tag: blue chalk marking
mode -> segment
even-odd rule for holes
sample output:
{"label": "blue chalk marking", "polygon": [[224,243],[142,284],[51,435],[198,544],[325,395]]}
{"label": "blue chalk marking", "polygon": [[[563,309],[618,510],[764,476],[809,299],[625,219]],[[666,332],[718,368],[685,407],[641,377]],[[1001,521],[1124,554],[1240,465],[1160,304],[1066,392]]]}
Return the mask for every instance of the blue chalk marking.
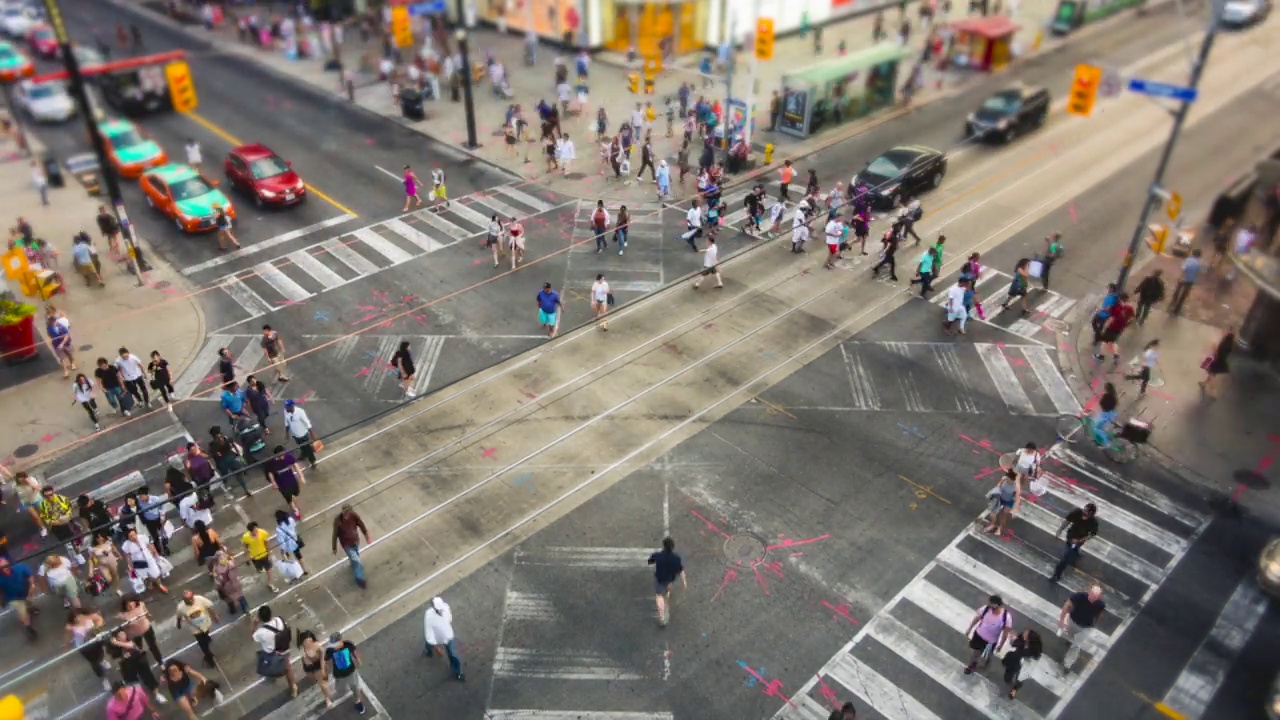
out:
{"label": "blue chalk marking", "polygon": [[532,481],[534,476],[533,473],[523,473],[512,480],[512,485],[518,487],[522,486]]}
{"label": "blue chalk marking", "polygon": [[313,320],[320,322],[329,322],[330,319],[328,311],[320,310],[316,310],[314,313]]}
{"label": "blue chalk marking", "polygon": [[926,436],[919,432],[916,428],[908,426],[901,422],[898,422],[897,425],[902,431],[904,435],[910,434],[922,439],[927,439]]}

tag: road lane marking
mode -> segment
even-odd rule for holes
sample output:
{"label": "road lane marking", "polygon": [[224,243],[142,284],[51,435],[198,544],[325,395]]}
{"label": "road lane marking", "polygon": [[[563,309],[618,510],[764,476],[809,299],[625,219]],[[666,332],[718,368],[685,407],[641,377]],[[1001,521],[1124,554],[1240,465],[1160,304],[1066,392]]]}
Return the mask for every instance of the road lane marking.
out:
{"label": "road lane marking", "polygon": [[80,482],[103,470],[112,468],[127,461],[136,455],[167,447],[173,449],[179,441],[188,441],[189,435],[181,425],[173,425],[112,448],[96,455],[90,460],[71,467],[47,478],[46,483],[59,492]]}
{"label": "road lane marking", "polygon": [[311,297],[313,294],[287,276],[270,262],[257,263],[253,268],[254,273],[273,288],[289,302],[301,302]]}
{"label": "road lane marking", "polygon": [[286,256],[292,263],[307,274],[321,283],[328,290],[345,284],[346,280],[323,264],[306,250],[302,249],[294,252]]}
{"label": "road lane marking", "polygon": [[356,218],[355,214],[343,214],[305,227],[296,229],[254,244],[243,246],[236,250],[224,253],[207,261],[196,264],[181,270],[181,274],[189,277],[202,271],[221,266],[240,258],[248,256],[288,242],[302,238],[318,231],[344,223]]}
{"label": "road lane marking", "polygon": [[238,304],[251,314],[244,320],[247,320],[262,316],[271,312],[275,309],[264,299],[249,287],[238,277],[232,276],[221,281],[220,287]]}
{"label": "road lane marking", "polygon": [[340,238],[332,238],[320,244],[324,250],[357,273],[358,277],[364,277],[379,272],[378,266],[363,256],[353,250]]}
{"label": "road lane marking", "polygon": [[[224,129],[200,115],[192,111],[181,113],[218,137],[229,143],[235,148],[246,144]],[[342,212],[353,217],[358,217],[358,214],[308,182],[306,186],[310,192]]]}
{"label": "road lane marking", "polygon": [[353,231],[352,235],[368,245],[394,265],[399,265],[412,259],[412,255],[395,245],[371,228],[365,228]]}
{"label": "road lane marking", "polygon": [[624,664],[603,653],[587,651],[578,653],[571,650],[544,650],[527,648],[499,647],[496,651],[492,671],[496,677],[592,681],[637,681],[647,679],[644,675],[632,671]]}
{"label": "road lane marking", "polygon": [[1000,396],[1010,411],[1015,414],[1033,414],[1035,410],[1030,399],[1021,386],[1011,365],[998,346],[986,343],[975,343],[974,346]]}
{"label": "road lane marking", "polygon": [[1079,415],[1083,410],[1073,392],[1049,355],[1049,349],[1037,346],[1025,346],[1020,349],[1059,413],[1070,415]]}
{"label": "road lane marking", "polygon": [[649,556],[654,551],[649,548],[583,547],[572,547],[550,546],[518,550],[515,556],[516,565],[547,566],[558,566],[602,570],[633,570],[645,567]]}

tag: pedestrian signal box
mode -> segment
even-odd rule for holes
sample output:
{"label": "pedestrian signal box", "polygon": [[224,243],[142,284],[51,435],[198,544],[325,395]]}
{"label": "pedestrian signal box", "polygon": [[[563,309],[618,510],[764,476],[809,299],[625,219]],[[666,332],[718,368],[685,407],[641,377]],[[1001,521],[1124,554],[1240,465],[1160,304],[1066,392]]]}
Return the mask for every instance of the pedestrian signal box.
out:
{"label": "pedestrian signal box", "polygon": [[1071,114],[1088,118],[1092,111],[1099,91],[1103,73],[1101,67],[1085,64],[1076,65],[1075,73],[1067,104],[1067,111]]}

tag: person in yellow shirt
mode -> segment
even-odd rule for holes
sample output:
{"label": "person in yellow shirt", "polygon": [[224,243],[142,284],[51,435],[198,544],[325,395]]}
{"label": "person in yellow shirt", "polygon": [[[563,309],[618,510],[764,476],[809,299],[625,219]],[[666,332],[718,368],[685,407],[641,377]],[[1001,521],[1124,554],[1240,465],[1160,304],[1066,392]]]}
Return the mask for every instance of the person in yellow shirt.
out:
{"label": "person in yellow shirt", "polygon": [[277,590],[272,583],[271,571],[272,565],[270,558],[269,543],[271,537],[269,533],[260,527],[256,521],[251,521],[247,526],[247,530],[243,535],[241,540],[256,571],[266,575],[268,589],[274,594]]}

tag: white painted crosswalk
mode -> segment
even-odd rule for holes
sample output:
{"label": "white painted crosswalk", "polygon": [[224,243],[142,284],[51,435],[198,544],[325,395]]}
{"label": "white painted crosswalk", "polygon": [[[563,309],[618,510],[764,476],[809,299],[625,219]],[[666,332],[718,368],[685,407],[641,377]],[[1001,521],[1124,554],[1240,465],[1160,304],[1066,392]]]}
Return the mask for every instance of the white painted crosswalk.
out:
{"label": "white painted crosswalk", "polygon": [[[925,720],[957,716],[957,706],[966,706],[965,715],[1000,720],[1053,720],[1059,716],[1212,519],[1201,508],[1190,507],[1148,487],[1135,494],[1135,484],[1061,444],[1049,449],[1044,465],[1050,492],[1024,504],[1011,520],[1007,536],[998,538],[981,532],[975,524],[956,537],[774,714],[774,720],[825,720],[831,710],[829,697],[851,695],[860,707],[890,720]],[[1016,632],[1035,630],[1044,641],[1044,656],[1024,664],[1020,680],[1025,684],[1016,699],[1009,699],[999,659],[969,675],[963,672],[969,657],[965,632],[990,594],[1000,595],[1011,614]],[[1056,534],[1065,513],[1092,501],[1098,506],[1099,535],[1087,543],[1080,560],[1059,582],[1047,582],[1063,546]],[[1065,599],[1095,584],[1102,587],[1107,609],[1095,626],[1078,632],[1071,651],[1055,632]],[[1223,613],[1222,626],[1255,620],[1260,604],[1255,595],[1240,590]],[[1189,709],[1204,708],[1197,682],[1216,675],[1219,667],[1207,658],[1183,686],[1193,699],[1174,693]]]}
{"label": "white painted crosswalk", "polygon": [[617,302],[623,304],[660,289],[665,286],[663,212],[677,212],[665,209],[660,202],[625,202],[630,217],[625,252],[620,256],[613,226],[624,203],[616,200],[605,200],[605,208],[610,219],[610,227],[605,235],[606,247],[597,254],[592,218],[596,207],[594,202],[580,201],[573,229],[574,246],[568,251],[563,286],[571,298],[585,298],[597,274],[604,273]]}
{"label": "white painted crosswalk", "polygon": [[1030,344],[847,341],[840,346],[840,356],[849,385],[846,397],[831,397],[819,406],[780,400],[789,409],[844,411],[893,411],[977,414],[995,412],[1039,416],[1077,415],[1082,409],[1046,347]]}
{"label": "white painted crosswalk", "polygon": [[[1032,341],[1055,347],[1054,337],[1066,315],[1077,305],[1076,301],[1053,291],[1040,288],[1034,279],[1027,295],[1027,302],[1030,312],[1023,314],[1018,299],[1009,300],[1009,291],[1012,278],[1008,273],[985,267],[974,287],[975,295],[979,300],[985,314],[980,317],[971,317],[970,321],[995,326]],[[948,291],[960,282],[957,276],[948,282],[935,284],[931,302],[941,307],[946,301]],[[1009,307],[1002,307],[1007,301]]]}
{"label": "white painted crosswalk", "polygon": [[[453,200],[447,209],[421,210],[346,233],[247,267],[212,281],[242,312],[235,322],[257,318],[289,305],[304,302],[318,295],[485,233],[491,216],[524,218],[555,209],[557,205],[532,193],[504,185]],[[192,273],[221,266],[207,263],[191,269]]]}

